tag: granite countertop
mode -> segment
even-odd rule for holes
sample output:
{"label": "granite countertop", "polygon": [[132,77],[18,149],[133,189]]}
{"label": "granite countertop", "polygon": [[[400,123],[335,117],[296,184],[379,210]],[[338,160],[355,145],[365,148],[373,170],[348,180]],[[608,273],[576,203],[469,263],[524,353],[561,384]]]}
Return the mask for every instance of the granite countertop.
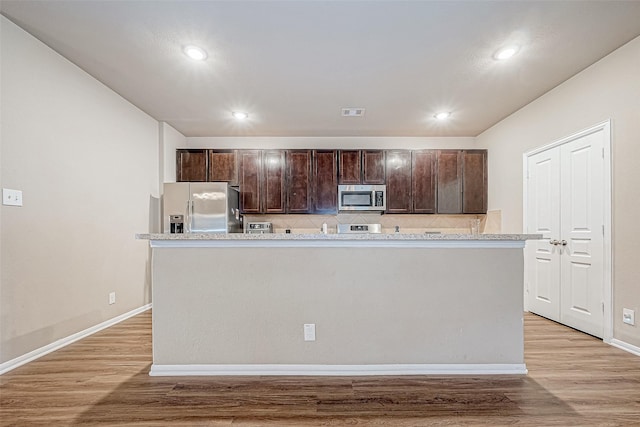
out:
{"label": "granite countertop", "polygon": [[424,233],[418,234],[399,233],[387,234],[295,234],[277,233],[267,234],[221,233],[195,233],[173,234],[159,233],[144,234],[136,234],[136,239],[145,240],[226,240],[234,241],[245,240],[288,240],[292,241],[317,240],[321,241],[342,240],[352,241],[356,240],[375,241],[419,241],[466,240],[489,241],[512,241],[537,240],[543,237],[539,234],[449,234],[445,233],[439,234]]}

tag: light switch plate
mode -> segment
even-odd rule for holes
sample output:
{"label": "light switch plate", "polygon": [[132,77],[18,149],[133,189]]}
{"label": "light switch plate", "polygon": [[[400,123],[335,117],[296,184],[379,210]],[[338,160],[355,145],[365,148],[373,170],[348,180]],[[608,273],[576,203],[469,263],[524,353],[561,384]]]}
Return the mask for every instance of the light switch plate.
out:
{"label": "light switch plate", "polygon": [[3,194],[3,205],[12,206],[23,206],[22,199],[22,191],[3,188],[2,192]]}
{"label": "light switch plate", "polygon": [[635,325],[635,314],[634,310],[625,308],[623,308],[623,323],[631,325]]}

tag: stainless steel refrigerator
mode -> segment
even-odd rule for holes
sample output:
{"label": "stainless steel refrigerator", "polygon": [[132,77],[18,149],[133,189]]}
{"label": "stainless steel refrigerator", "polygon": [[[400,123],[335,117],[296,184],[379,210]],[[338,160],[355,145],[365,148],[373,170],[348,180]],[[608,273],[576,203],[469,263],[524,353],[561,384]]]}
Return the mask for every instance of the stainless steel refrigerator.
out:
{"label": "stainless steel refrigerator", "polygon": [[163,233],[169,233],[171,229],[170,223],[173,216],[182,215],[184,219],[184,232],[233,233],[243,231],[239,207],[239,192],[237,187],[232,187],[226,182],[214,182],[194,183],[182,182],[180,183],[165,183],[163,197]]}

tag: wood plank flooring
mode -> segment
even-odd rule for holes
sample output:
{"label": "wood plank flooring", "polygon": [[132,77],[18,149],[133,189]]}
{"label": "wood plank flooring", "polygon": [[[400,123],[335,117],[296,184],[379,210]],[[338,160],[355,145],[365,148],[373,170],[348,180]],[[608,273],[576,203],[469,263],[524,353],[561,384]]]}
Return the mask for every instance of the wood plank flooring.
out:
{"label": "wood plank flooring", "polygon": [[525,316],[525,353],[529,374],[525,376],[429,377],[425,376],[345,377],[148,377],[151,361],[151,314],[146,312],[8,373],[0,377],[0,426],[71,426],[75,425],[124,426],[312,426],[428,426],[475,425],[572,426],[625,426],[640,425],[640,358],[605,344],[594,338],[531,314]]}

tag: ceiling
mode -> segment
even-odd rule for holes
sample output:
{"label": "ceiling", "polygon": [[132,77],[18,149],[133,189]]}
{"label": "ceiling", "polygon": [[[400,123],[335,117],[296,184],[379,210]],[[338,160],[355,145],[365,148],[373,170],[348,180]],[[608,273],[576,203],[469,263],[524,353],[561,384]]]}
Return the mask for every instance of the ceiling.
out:
{"label": "ceiling", "polygon": [[[640,34],[640,1],[318,1],[87,1],[23,1],[1,0],[1,13],[157,120],[165,121],[186,136],[475,136]],[[183,45],[198,44],[210,55],[203,63],[191,60],[182,53]],[[491,58],[499,47],[512,44],[521,46],[516,56],[504,62]],[[365,107],[365,117],[340,117],[343,107]],[[240,122],[233,120],[231,111],[247,110],[250,119]],[[453,114],[447,121],[434,120],[434,113],[447,110]]]}

